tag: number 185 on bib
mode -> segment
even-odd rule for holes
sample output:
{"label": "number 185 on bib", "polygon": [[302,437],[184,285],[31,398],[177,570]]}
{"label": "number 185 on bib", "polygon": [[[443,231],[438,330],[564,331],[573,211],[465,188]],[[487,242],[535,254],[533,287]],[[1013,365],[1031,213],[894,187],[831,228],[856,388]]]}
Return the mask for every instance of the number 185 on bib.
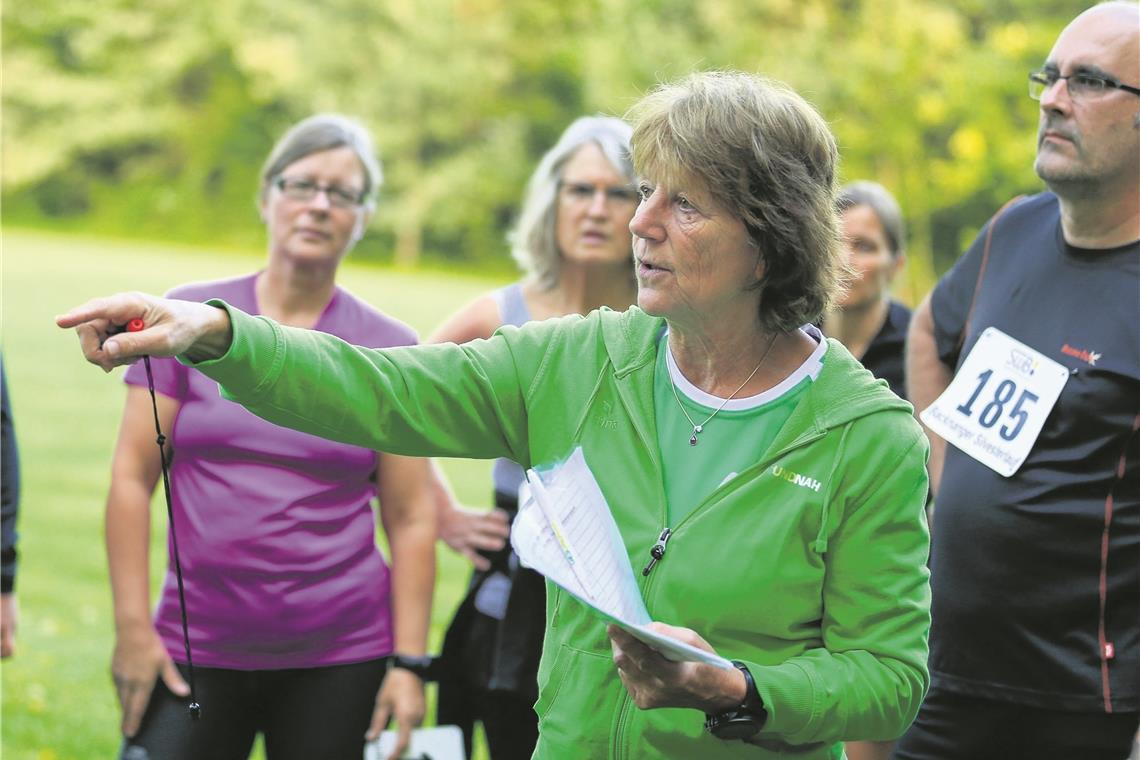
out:
{"label": "number 185 on bib", "polygon": [[1012,475],[1023,464],[1070,375],[1068,368],[991,326],[983,332],[945,392],[919,416],[924,424],[957,448],[1005,477]]}

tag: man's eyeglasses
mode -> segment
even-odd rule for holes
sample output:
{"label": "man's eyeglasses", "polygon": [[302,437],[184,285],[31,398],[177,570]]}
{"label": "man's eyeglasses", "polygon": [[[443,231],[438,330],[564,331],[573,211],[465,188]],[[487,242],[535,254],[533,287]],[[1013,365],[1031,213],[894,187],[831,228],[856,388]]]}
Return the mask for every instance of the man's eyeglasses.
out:
{"label": "man's eyeglasses", "polygon": [[599,192],[603,193],[607,202],[626,205],[636,204],[639,200],[637,189],[631,185],[603,186],[582,182],[560,182],[559,187],[566,199],[575,203],[590,203]]}
{"label": "man's eyeglasses", "polygon": [[1046,69],[1042,69],[1029,73],[1029,94],[1031,98],[1038,101],[1060,80],[1066,80],[1069,96],[1075,100],[1096,98],[1114,89],[1118,89],[1140,96],[1140,88],[1129,86],[1109,78],[1089,73],[1076,73],[1061,77],[1058,72]]}
{"label": "man's eyeglasses", "polygon": [[323,185],[308,179],[282,177],[277,178],[273,183],[286,198],[292,200],[306,202],[315,198],[321,192],[325,193],[331,206],[344,209],[356,208],[364,202],[365,192],[345,188],[335,185]]}

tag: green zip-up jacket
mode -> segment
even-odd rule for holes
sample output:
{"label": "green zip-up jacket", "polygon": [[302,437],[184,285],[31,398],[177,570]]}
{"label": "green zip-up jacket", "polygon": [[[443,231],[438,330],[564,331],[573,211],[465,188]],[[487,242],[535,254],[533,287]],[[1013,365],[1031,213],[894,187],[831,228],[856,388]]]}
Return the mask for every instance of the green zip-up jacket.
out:
{"label": "green zip-up jacket", "polygon": [[[929,621],[928,536],[924,516],[927,445],[907,403],[897,398],[832,340],[821,369],[762,459],[720,487],[675,526],[664,557],[639,584],[653,619],[695,629],[722,655],[748,664],[770,718],[751,744],[717,739],[703,731],[703,714],[691,709],[639,710],[619,682],[603,622],[578,601],[548,582],[546,639],[539,674],[539,742],[534,758],[841,758],[843,739],[893,739],[912,721],[929,683],[926,665]],[[508,457],[526,466],[560,460],[579,444],[610,506],[635,569],[642,568],[667,519],[653,408],[654,362],[664,322],[634,308],[620,314],[606,311],[503,329],[489,341],[380,350],[361,349],[317,332],[292,329],[230,309],[234,342],[224,358],[194,365],[220,383],[224,394],[273,422],[344,442],[399,454],[479,458]]]}

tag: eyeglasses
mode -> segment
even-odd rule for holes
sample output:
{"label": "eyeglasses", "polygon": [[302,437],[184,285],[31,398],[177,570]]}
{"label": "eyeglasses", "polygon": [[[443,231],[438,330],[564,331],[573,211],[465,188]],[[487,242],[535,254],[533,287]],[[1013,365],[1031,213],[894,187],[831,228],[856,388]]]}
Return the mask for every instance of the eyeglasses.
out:
{"label": "eyeglasses", "polygon": [[1047,69],[1041,69],[1028,74],[1030,98],[1038,101],[1060,80],[1066,80],[1069,95],[1073,100],[1094,99],[1114,89],[1118,89],[1140,96],[1140,88],[1129,86],[1109,78],[1087,73],[1076,73],[1064,76],[1055,71]]}
{"label": "eyeglasses", "polygon": [[364,202],[365,192],[345,188],[335,185],[323,185],[308,179],[279,177],[273,183],[285,197],[291,200],[306,202],[312,200],[321,192],[325,193],[330,205],[337,208],[346,209],[356,208]]}
{"label": "eyeglasses", "polygon": [[599,192],[603,193],[607,202],[628,205],[636,204],[640,198],[636,189],[631,185],[605,186],[582,182],[559,182],[559,189],[569,201],[583,204],[591,202]]}

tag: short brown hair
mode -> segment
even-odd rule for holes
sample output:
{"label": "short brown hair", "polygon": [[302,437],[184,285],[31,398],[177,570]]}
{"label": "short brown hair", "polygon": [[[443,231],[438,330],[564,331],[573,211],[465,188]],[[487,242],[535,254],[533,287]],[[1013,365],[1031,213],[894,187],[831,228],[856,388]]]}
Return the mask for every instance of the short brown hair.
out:
{"label": "short brown hair", "polygon": [[719,205],[742,221],[765,262],[766,272],[761,287],[760,322],[768,329],[787,331],[820,319],[841,287],[846,271],[840,249],[835,201],[835,178],[838,155],[835,139],[820,114],[800,96],[782,83],[745,73],[716,71],[693,73],[678,82],[660,85],[635,105],[627,116],[633,125],[633,162],[638,175],[672,184],[701,183]]}

